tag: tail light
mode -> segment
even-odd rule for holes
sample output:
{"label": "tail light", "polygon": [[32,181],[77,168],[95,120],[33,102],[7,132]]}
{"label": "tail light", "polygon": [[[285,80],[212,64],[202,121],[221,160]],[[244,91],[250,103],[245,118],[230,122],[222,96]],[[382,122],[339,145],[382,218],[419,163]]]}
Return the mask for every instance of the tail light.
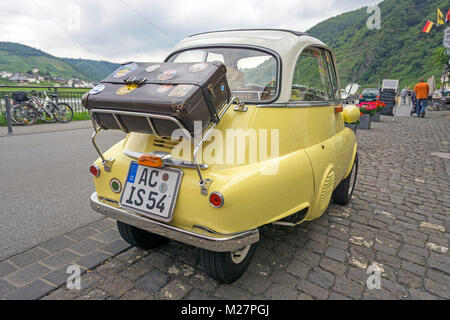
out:
{"label": "tail light", "polygon": [[212,192],[209,197],[210,204],[215,208],[220,208],[222,207],[224,203],[224,199],[222,194],[218,192]]}
{"label": "tail light", "polygon": [[379,99],[380,97],[380,95],[377,95],[376,98]]}
{"label": "tail light", "polygon": [[100,168],[96,165],[92,165],[90,168],[90,174],[95,177],[98,177],[100,174]]}
{"label": "tail light", "polygon": [[365,97],[361,94],[360,97],[361,98]]}

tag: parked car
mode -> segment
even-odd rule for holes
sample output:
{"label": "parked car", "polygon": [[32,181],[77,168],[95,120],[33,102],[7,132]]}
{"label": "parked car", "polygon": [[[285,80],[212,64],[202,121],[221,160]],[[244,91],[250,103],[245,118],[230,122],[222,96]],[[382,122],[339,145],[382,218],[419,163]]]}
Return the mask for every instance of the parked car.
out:
{"label": "parked car", "polygon": [[[260,239],[260,227],[267,225],[293,226],[319,218],[327,209],[331,201],[344,206],[351,201],[358,169],[357,140],[354,132],[344,124],[359,121],[360,112],[356,106],[343,107],[338,101],[339,84],[334,55],[323,42],[307,34],[288,30],[264,29],[209,32],[188,37],[177,44],[164,62],[171,63],[196,63],[193,73],[209,62],[218,61],[226,66],[228,83],[232,97],[219,114],[219,120],[203,131],[200,138],[189,136],[177,139],[129,130],[132,118],[145,117],[153,129],[152,119],[168,119],[168,116],[115,110],[91,111],[95,132],[93,136],[94,145],[100,157],[90,168],[96,190],[91,197],[91,207],[96,211],[118,221],[118,229],[124,240],[134,246],[149,249],[155,248],[170,239],[200,248],[202,264],[206,273],[222,283],[232,283],[242,275],[250,263]],[[99,116],[108,112],[127,136],[104,153],[95,142],[96,135],[108,124]],[[222,153],[215,143],[230,132],[246,133],[245,137]],[[151,186],[141,187],[138,180],[150,181],[136,170],[151,169],[150,179],[164,176],[170,182],[168,186],[155,178]],[[181,144],[203,152],[204,159],[200,161],[196,152],[186,159],[174,152]],[[139,86],[127,84],[118,94],[132,98]],[[219,155],[227,156],[240,149],[244,156],[240,160],[219,161]],[[262,157],[261,152],[267,144],[276,145],[270,157]],[[251,137],[266,131],[271,143],[259,136],[256,145]],[[167,187],[171,190],[169,202],[161,200]],[[172,71],[161,73],[164,80],[176,74]],[[162,85],[161,90],[171,90],[171,85]],[[123,65],[116,75],[130,72],[123,69]],[[98,87],[90,94],[97,94],[103,87]],[[209,161],[206,157],[207,153],[215,155]],[[149,73],[157,68],[151,65]],[[214,141],[210,136],[214,130]]]}
{"label": "parked car", "polygon": [[380,99],[380,93],[379,89],[375,88],[365,88],[361,93],[359,97],[359,103],[366,102],[372,102],[377,100]]}
{"label": "parked car", "polygon": [[342,102],[345,104],[354,104],[357,99],[356,94],[357,91],[359,87],[359,84],[355,83],[351,83],[347,85],[345,89],[341,89],[340,91],[341,97]]}

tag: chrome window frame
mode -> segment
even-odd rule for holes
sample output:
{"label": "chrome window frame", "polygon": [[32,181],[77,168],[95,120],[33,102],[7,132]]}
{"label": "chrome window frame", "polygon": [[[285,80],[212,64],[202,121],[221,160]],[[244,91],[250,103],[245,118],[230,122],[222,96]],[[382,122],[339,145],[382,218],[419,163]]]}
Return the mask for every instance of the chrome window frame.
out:
{"label": "chrome window frame", "polygon": [[[269,106],[273,107],[288,107],[292,108],[303,107],[324,107],[336,105],[340,102],[333,92],[334,100],[322,101],[310,101],[290,100],[285,103],[273,104]],[[320,49],[330,53],[333,65],[337,80],[337,89],[340,90],[340,85],[339,78],[336,66],[336,62],[335,57],[332,51],[327,47],[322,45],[316,44],[313,44],[306,46],[300,50],[295,61],[295,65],[301,55],[306,49],[313,48]],[[333,87],[329,73],[328,64],[327,65],[327,70],[330,86]],[[290,88],[292,91],[293,75],[292,74],[292,78],[290,84]],[[266,107],[262,105],[258,105],[258,107]]]}

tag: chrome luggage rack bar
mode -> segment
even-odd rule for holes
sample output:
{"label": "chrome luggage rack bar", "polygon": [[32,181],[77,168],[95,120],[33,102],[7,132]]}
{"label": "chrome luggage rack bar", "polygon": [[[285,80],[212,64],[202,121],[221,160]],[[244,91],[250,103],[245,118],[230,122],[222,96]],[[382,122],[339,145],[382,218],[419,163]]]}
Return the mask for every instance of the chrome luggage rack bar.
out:
{"label": "chrome luggage rack bar", "polygon": [[213,122],[210,126],[204,133],[200,141],[197,141],[193,135],[189,133],[185,126],[177,119],[175,117],[151,113],[123,111],[106,109],[94,109],[90,110],[91,119],[95,131],[92,136],[92,144],[102,160],[102,164],[106,172],[110,172],[115,159],[106,159],[96,142],[96,137],[102,129],[101,125],[97,123],[95,114],[111,114],[120,129],[126,134],[131,133],[120,120],[120,115],[139,117],[146,118],[151,132],[156,135],[157,138],[163,138],[156,130],[152,120],[154,119],[158,119],[170,121],[176,124],[182,131],[186,138],[194,144],[193,165],[195,166],[199,179],[199,187],[200,185],[202,195],[207,195],[209,187],[212,183],[212,179],[204,179],[201,172],[205,167],[197,162],[197,155],[204,142],[208,139],[210,134],[220,120],[230,107],[231,105],[236,104],[240,106],[243,106],[239,98],[235,97],[231,98],[230,102],[222,108],[218,115],[218,122]]}

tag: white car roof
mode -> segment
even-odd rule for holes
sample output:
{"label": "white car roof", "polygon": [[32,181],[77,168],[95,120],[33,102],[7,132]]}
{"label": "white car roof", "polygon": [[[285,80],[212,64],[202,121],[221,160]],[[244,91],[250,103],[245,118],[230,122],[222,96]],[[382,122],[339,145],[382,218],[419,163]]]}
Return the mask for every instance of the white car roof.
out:
{"label": "white car roof", "polygon": [[171,53],[189,48],[216,45],[236,45],[260,47],[268,49],[278,54],[282,62],[282,77],[281,81],[282,85],[281,91],[277,102],[283,103],[289,101],[291,96],[291,86],[295,65],[299,54],[305,47],[312,46],[324,47],[327,48],[325,44],[319,40],[305,33],[282,29],[242,29],[238,30],[231,30],[207,32],[191,36],[186,38],[181,41],[172,49]]}

